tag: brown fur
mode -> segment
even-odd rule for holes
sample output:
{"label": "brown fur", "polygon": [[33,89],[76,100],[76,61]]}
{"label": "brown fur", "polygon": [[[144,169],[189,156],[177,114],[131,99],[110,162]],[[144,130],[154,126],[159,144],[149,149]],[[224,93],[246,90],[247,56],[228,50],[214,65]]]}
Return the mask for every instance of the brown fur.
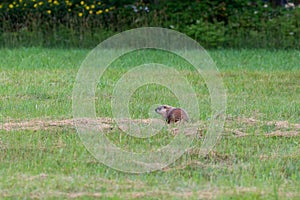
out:
{"label": "brown fur", "polygon": [[175,123],[179,121],[188,121],[189,119],[188,115],[187,114],[183,109],[179,108],[175,108],[171,106],[167,105],[163,105],[158,107],[154,110],[159,114],[162,115],[168,124],[173,123]]}

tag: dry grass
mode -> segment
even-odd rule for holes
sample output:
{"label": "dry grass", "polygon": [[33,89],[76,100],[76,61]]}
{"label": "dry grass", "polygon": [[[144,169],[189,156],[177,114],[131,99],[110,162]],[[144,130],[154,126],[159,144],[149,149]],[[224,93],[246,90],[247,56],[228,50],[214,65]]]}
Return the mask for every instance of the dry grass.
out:
{"label": "dry grass", "polygon": [[[231,123],[237,123],[241,125],[245,125],[248,127],[258,127],[264,125],[273,126],[277,130],[271,133],[265,133],[269,136],[297,136],[300,129],[300,124],[294,123],[290,123],[287,121],[262,121],[252,118],[240,118],[235,119],[227,119],[226,122],[225,133],[231,133],[237,137],[241,137],[248,136],[247,132],[237,129],[233,129],[227,128],[233,125]],[[0,126],[0,130],[10,131],[25,130],[31,130],[35,131],[40,130],[48,130],[52,128],[65,128],[63,127],[71,128],[75,128],[75,120],[73,119],[51,120],[53,119],[34,119],[26,121],[11,120],[2,124],[2,126]],[[78,123],[96,125],[100,128],[109,130],[114,128],[115,121],[111,118],[98,118],[94,119],[85,119],[77,120]],[[152,123],[156,123],[161,120],[151,119],[139,119],[135,120],[131,120],[135,123],[139,123],[144,125],[148,125]],[[202,129],[206,128],[203,122],[200,122],[193,125],[199,127]],[[129,123],[130,120],[125,119],[121,122]],[[286,129],[293,129],[290,131],[283,131]],[[172,130],[176,133],[176,128]]]}

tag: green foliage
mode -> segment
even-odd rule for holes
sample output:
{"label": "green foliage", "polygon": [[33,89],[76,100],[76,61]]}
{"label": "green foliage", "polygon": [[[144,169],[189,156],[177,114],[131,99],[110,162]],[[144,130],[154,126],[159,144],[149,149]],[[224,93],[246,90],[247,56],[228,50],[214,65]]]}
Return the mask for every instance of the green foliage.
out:
{"label": "green foliage", "polygon": [[112,35],[128,29],[146,26],[158,26],[173,29],[185,33],[198,41],[206,48],[228,47],[233,48],[299,48],[300,40],[300,6],[290,10],[283,7],[272,7],[271,3],[264,4],[262,0],[255,3],[244,0],[233,1],[225,0],[211,1],[207,0],[201,1],[194,0],[182,1],[177,0],[171,1],[129,0],[125,1],[105,0],[33,0],[27,1],[20,0],[16,1],[7,1],[0,3],[0,16],[2,23],[0,27],[0,40],[1,46],[28,46],[93,47],[103,40]]}
{"label": "green foliage", "polygon": [[[251,3],[241,0],[239,1],[199,1],[188,1],[184,4],[181,4],[177,1],[172,1],[172,3],[166,3],[170,13],[168,22],[172,24],[177,24],[172,26],[177,30],[185,33],[198,41],[205,47],[214,47],[263,48],[299,48],[300,26],[299,19],[300,7],[290,10],[280,7],[273,9],[270,4],[256,3]],[[180,19],[176,21],[173,19]]]}
{"label": "green foliage", "polygon": [[205,22],[201,19],[194,24],[187,26],[187,27],[184,32],[189,36],[193,38],[199,42],[202,45],[206,47],[220,47],[218,46],[226,41],[226,34],[225,36],[226,31],[226,27],[224,26],[224,22],[214,22],[216,23]]}

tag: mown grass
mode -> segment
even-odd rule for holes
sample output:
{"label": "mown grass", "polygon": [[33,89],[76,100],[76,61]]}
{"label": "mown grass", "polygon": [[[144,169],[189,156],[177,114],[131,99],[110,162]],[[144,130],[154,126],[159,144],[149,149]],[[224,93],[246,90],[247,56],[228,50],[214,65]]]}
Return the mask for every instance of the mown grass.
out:
{"label": "mown grass", "polygon": [[[56,120],[72,118],[72,91],[78,69],[89,50],[78,50],[26,48],[22,49],[0,49],[1,66],[0,77],[0,119],[2,126],[0,130],[0,198],[84,198],[99,197],[115,199],[124,198],[141,198],[145,199],[168,198],[179,199],[183,198],[252,199],[280,199],[285,198],[296,199],[300,197],[300,153],[299,148],[300,142],[299,129],[291,124],[300,124],[300,51],[232,50],[218,50],[209,52],[219,68],[227,93],[227,117],[224,134],[212,152],[205,157],[198,152],[201,142],[194,141],[194,147],[173,164],[162,171],[136,175],[116,171],[98,162],[84,147],[73,126],[56,126],[37,129],[5,129],[4,125],[10,122],[27,121],[38,119],[45,120],[52,119]],[[196,90],[201,110],[200,120],[209,121],[210,113],[209,94],[202,78],[195,74],[193,70],[172,57],[165,61],[161,54],[142,52],[138,56],[117,60],[105,74],[98,85],[96,93],[97,117],[112,117],[110,105],[112,90],[119,77],[130,69],[130,65],[141,63],[153,59],[166,64],[177,65],[177,69],[186,77]],[[153,104],[165,102],[174,105],[179,104],[172,92],[160,86],[150,85],[138,89],[132,97],[130,103],[131,113],[134,118],[147,118],[149,110]],[[145,141],[132,138],[123,133],[113,130],[110,139],[122,147],[136,150],[147,149],[161,145],[173,137],[159,135]],[[265,137],[276,131],[280,131],[288,137]],[[277,127],[276,122],[289,121],[289,127]],[[289,137],[289,131],[298,132],[297,136]],[[245,133],[244,138],[235,132]]]}

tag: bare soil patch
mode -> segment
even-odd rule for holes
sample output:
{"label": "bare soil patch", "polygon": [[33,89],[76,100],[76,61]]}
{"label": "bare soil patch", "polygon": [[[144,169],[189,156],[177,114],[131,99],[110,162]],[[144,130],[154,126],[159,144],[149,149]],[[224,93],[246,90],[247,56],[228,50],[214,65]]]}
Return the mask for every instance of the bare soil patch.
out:
{"label": "bare soil patch", "polygon": [[59,120],[39,119],[31,119],[33,120],[16,122],[13,121],[7,122],[3,124],[0,126],[0,130],[12,131],[19,130],[34,130],[34,131],[42,129],[42,130],[49,129],[52,127],[56,127],[73,126],[74,124],[73,120],[71,119]]}
{"label": "bare soil patch", "polygon": [[[236,119],[228,119],[226,123],[228,127],[225,127],[225,133],[229,133],[234,135],[236,137],[242,137],[253,136],[253,134],[249,134],[247,130],[247,128],[253,127],[257,130],[256,135],[259,136],[264,135],[267,137],[290,137],[299,136],[300,128],[300,124],[295,123],[291,123],[287,121],[261,121],[254,118],[251,118],[239,117]],[[272,127],[273,131],[269,132],[262,132],[262,131],[258,129],[263,126],[268,126]],[[238,124],[238,126],[243,126],[245,127],[238,128],[228,128],[233,126],[234,127],[234,123]]]}
{"label": "bare soil patch", "polygon": [[279,130],[272,132],[264,135],[267,137],[290,137],[299,136],[299,131],[282,131]]}
{"label": "bare soil patch", "polygon": [[[99,128],[110,129],[114,128],[114,124],[115,124],[114,120],[111,118],[103,118],[89,119],[86,118],[82,119],[64,119],[60,120],[46,119],[33,119],[26,121],[13,121],[11,120],[0,125],[0,130],[12,131],[21,130],[45,130],[58,127],[71,127],[75,128],[76,126],[76,122],[81,125],[84,126],[98,126]],[[147,125],[151,123],[156,123],[161,120],[151,119],[140,119],[134,120],[124,119],[124,120],[120,122],[123,124],[132,122]]]}
{"label": "bare soil patch", "polygon": [[[31,130],[35,131],[42,130],[48,130],[56,128],[75,128],[77,123],[86,126],[92,126],[102,130],[113,130],[117,126],[112,118],[97,118],[95,119],[76,119],[80,121],[75,121],[75,119],[64,119],[59,120],[49,119],[33,119],[25,121],[15,121],[11,120],[0,125],[0,130],[10,131],[27,130]],[[232,134],[237,137],[245,137],[250,135],[245,128],[229,128],[232,124],[236,123],[240,125],[244,125],[247,127],[258,127],[264,125],[270,126],[274,126],[274,132],[263,133],[267,137],[290,137],[299,136],[300,128],[300,124],[292,123],[287,122],[289,121],[262,121],[252,118],[244,118],[240,117],[236,119],[227,119],[225,129],[224,128],[225,135],[227,134],[231,135]],[[160,121],[156,119],[139,119],[135,120],[130,121],[132,122],[147,125],[153,123],[157,123]],[[198,134],[203,132],[206,128],[205,124],[204,122],[193,124],[199,128]],[[125,124],[131,120],[128,119],[124,119],[121,123]],[[172,131],[176,132],[176,128]]]}

